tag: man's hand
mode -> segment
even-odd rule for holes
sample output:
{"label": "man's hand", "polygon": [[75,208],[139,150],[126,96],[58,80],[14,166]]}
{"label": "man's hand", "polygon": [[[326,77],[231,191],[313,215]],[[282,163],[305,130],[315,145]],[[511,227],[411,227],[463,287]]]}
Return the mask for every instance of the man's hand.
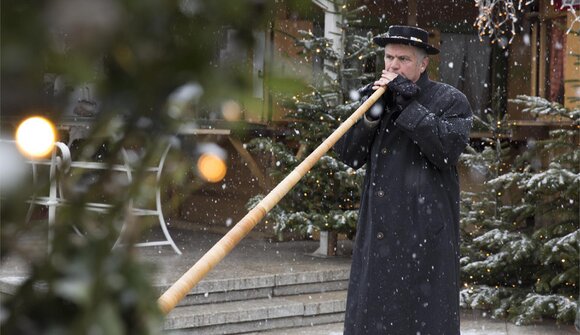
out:
{"label": "man's hand", "polygon": [[387,85],[390,90],[401,96],[406,99],[410,99],[416,96],[420,91],[420,87],[410,80],[400,75],[398,75]]}
{"label": "man's hand", "polygon": [[389,82],[390,84],[398,75],[397,73],[386,71],[388,70],[383,70],[380,79],[374,82],[372,89],[375,90],[379,88],[380,87],[384,87],[389,86]]}
{"label": "man's hand", "polygon": [[390,91],[394,93],[394,99],[400,110],[405,109],[410,103],[413,99],[420,91],[420,87],[410,80],[401,75],[385,70],[383,70],[380,80],[375,81],[372,88],[375,90],[379,87],[382,87],[386,86]]}

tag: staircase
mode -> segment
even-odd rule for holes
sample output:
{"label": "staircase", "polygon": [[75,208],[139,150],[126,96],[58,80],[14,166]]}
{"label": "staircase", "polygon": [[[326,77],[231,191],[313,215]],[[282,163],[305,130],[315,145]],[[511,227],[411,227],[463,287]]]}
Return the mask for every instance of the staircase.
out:
{"label": "staircase", "polygon": [[[164,326],[167,334],[235,334],[267,332],[269,334],[304,334],[296,329],[334,323],[336,329],[344,319],[344,314],[349,271],[346,267],[325,270],[258,275],[242,277],[211,279],[200,282],[166,317]],[[160,287],[163,291],[168,287]]]}
{"label": "staircase", "polygon": [[[316,257],[311,254],[318,245],[318,241],[307,241],[277,242],[261,238],[246,238],[198,284],[188,294],[165,318],[164,334],[234,334],[257,335],[342,335],[347,286],[351,262],[349,241],[341,241],[339,256],[326,258]],[[198,259],[220,239],[222,235],[201,231],[193,233],[172,228],[177,245],[184,246],[182,255],[177,255],[169,248],[138,248],[139,256],[144,262],[155,265],[155,271],[151,279],[160,294],[164,292]],[[0,266],[0,296],[13,294],[27,276],[28,266],[20,257],[7,257]],[[31,252],[45,253],[46,234],[39,234],[37,238],[22,241],[20,247],[30,247]]]}

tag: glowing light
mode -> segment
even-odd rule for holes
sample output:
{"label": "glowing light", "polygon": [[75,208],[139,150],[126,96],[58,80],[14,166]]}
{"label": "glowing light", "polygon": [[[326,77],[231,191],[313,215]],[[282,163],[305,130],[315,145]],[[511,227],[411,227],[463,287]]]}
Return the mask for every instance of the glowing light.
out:
{"label": "glowing light", "polygon": [[54,146],[56,137],[56,132],[54,127],[50,121],[41,117],[35,116],[27,119],[19,125],[16,131],[16,142],[19,149],[24,155],[34,158],[38,158],[48,155],[52,150]]}
{"label": "glowing light", "polygon": [[223,117],[228,121],[239,121],[242,115],[242,109],[240,105],[240,104],[233,100],[228,100],[222,104],[221,109]]}
{"label": "glowing light", "polygon": [[[476,5],[479,9],[479,14],[474,25],[477,27],[481,40],[486,34],[492,38],[491,43],[497,43],[503,48],[512,43],[516,30],[517,15],[522,9],[522,0],[476,0]],[[517,8],[513,5],[515,1],[518,5]],[[529,5],[529,1],[524,4]]]}
{"label": "glowing light", "polygon": [[221,181],[225,177],[227,170],[227,168],[224,160],[219,157],[218,155],[210,153],[203,153],[199,158],[197,162],[197,167],[200,174],[202,178],[209,182],[214,183]]}

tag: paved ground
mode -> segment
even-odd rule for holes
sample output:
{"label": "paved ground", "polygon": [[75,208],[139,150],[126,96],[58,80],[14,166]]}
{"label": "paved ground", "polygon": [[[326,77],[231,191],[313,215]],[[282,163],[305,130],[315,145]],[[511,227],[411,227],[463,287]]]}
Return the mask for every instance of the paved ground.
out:
{"label": "paved ground", "polygon": [[[491,320],[478,316],[471,316],[472,311],[464,311],[461,320],[461,334],[464,335],[559,335],[578,334],[573,327],[564,327],[555,325],[551,322],[530,326],[516,326],[512,324],[501,321]],[[316,326],[304,329],[296,330],[288,330],[282,331],[278,330],[264,333],[254,334],[258,335],[342,335],[342,324],[332,324],[326,325]]]}
{"label": "paved ground", "polygon": [[[208,274],[207,278],[219,278],[223,276],[242,276],[274,271],[278,269],[286,271],[290,269],[300,272],[325,268],[348,268],[350,264],[350,253],[351,247],[349,241],[343,241],[339,250],[342,256],[330,258],[313,257],[311,254],[317,249],[318,243],[313,241],[278,242],[260,238],[245,238],[213,271]],[[197,259],[207,251],[222,235],[201,231],[177,230],[173,228],[172,234],[184,255],[178,256],[168,247],[156,248],[152,247],[139,249],[142,258],[156,265],[157,271],[155,282],[162,285],[170,285],[191,267]],[[508,322],[494,320],[484,317],[480,311],[463,311],[461,321],[462,335],[557,335],[578,334],[573,326],[558,326],[554,322],[548,321],[531,326],[516,326]],[[303,329],[271,332],[261,334],[337,335],[342,334],[342,324],[331,324]],[[26,276],[26,261],[14,259],[4,259],[0,265],[0,278]],[[46,250],[42,238],[37,237],[22,241],[29,246],[36,253]]]}

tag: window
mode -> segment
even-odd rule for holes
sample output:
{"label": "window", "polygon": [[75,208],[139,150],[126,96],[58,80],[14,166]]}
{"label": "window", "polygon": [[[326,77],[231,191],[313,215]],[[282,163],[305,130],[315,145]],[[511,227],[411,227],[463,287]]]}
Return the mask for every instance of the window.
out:
{"label": "window", "polygon": [[485,109],[489,107],[490,99],[490,92],[491,88],[489,83],[491,48],[488,41],[480,41],[478,35],[470,34],[441,33],[440,66],[441,81],[449,84],[457,88],[466,95],[471,105],[473,112],[477,115],[481,115]]}

